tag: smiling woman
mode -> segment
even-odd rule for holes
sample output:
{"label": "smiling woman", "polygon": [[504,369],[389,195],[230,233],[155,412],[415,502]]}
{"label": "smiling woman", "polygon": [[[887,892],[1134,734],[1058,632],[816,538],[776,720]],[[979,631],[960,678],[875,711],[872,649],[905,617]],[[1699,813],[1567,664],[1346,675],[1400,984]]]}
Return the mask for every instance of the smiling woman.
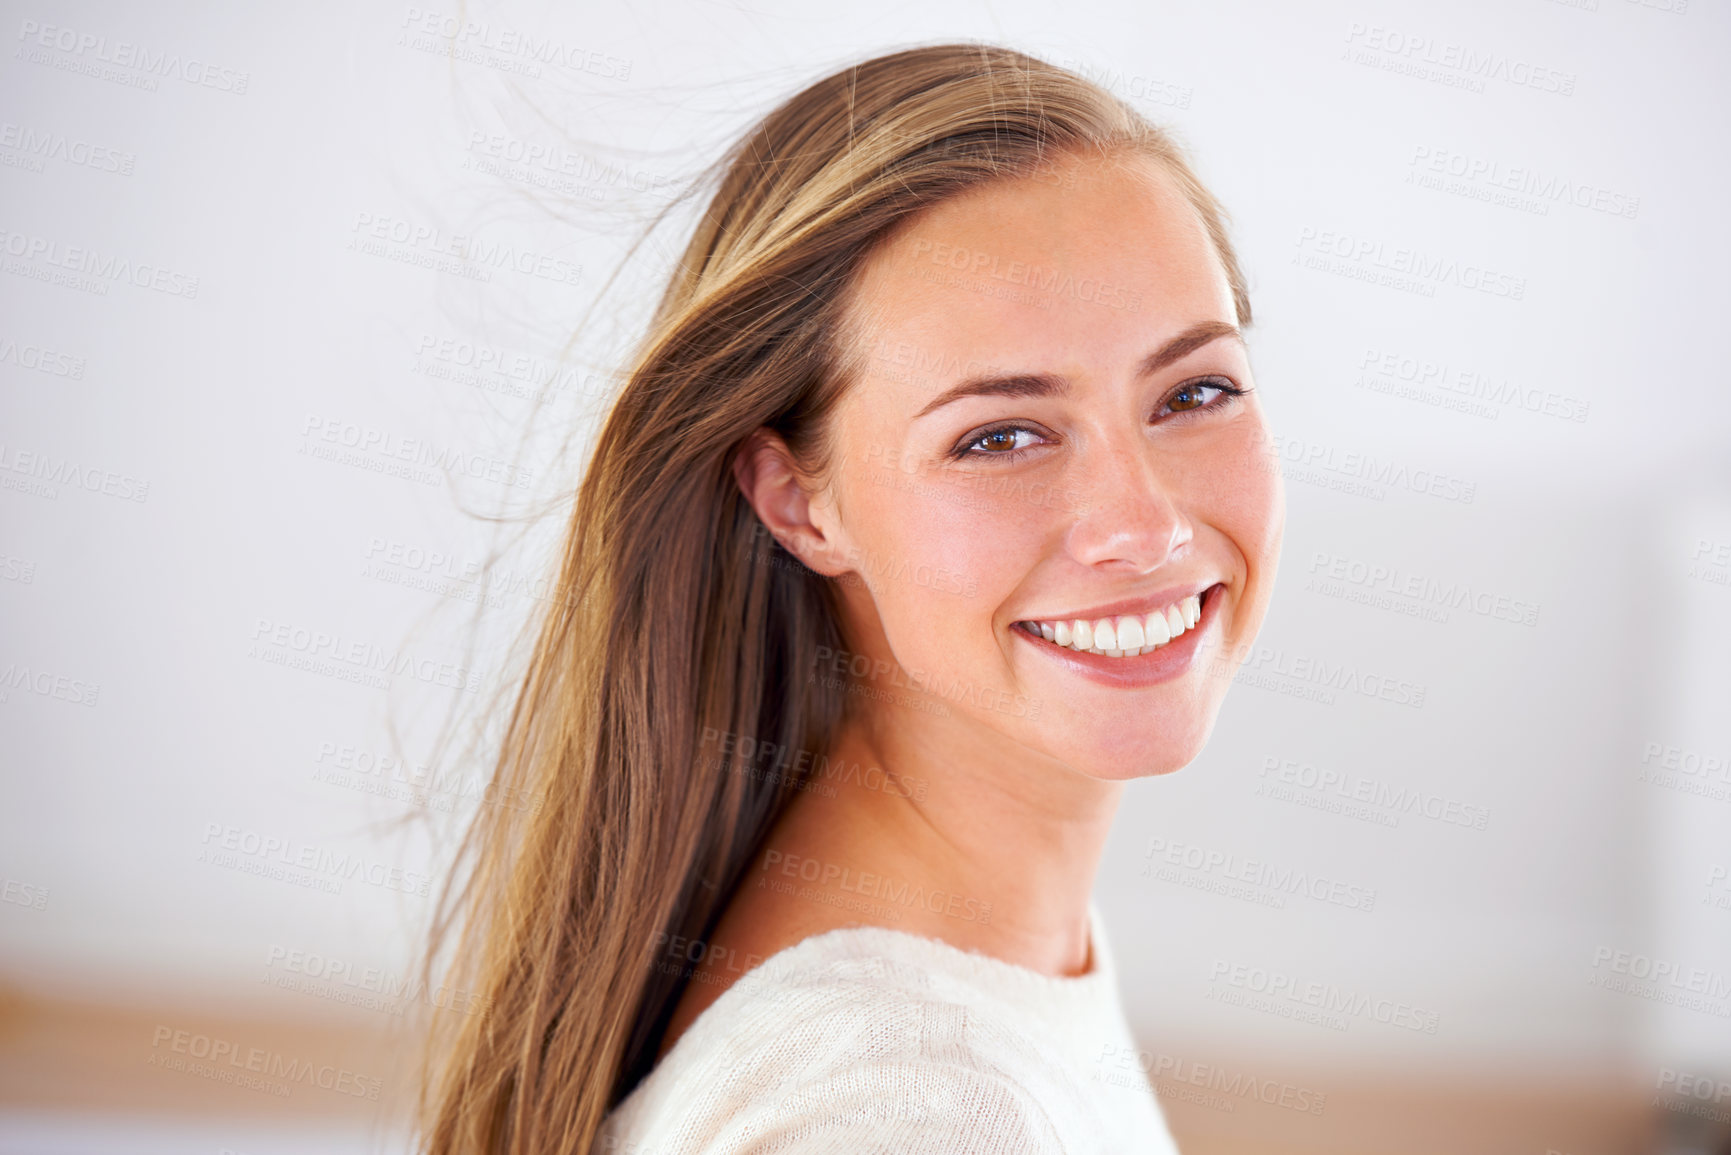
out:
{"label": "smiling woman", "polygon": [[1125,780],[1175,771],[1196,758],[1267,604],[1281,537],[1283,500],[1241,334],[1251,311],[1219,209],[1166,138],[1099,87],[1023,54],[985,46],[942,46],[877,58],[820,81],[775,111],[735,149],[596,447],[566,542],[561,582],[512,717],[496,786],[547,799],[541,811],[483,810],[455,896],[457,966],[490,1008],[440,1044],[427,1098],[426,1149],[437,1152],[1173,1151],[1119,1000],[1112,953],[1090,893]]}

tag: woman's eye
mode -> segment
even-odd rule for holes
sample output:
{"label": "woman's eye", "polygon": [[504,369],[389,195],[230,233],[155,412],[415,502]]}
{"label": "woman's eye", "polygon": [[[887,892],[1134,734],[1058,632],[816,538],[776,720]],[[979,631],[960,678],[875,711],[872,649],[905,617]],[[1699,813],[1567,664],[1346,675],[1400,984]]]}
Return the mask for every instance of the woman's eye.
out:
{"label": "woman's eye", "polygon": [[1169,402],[1169,407],[1177,411],[1182,411],[1197,408],[1205,404],[1209,399],[1210,387],[1196,384],[1182,386],[1173,396]]}
{"label": "woman's eye", "polygon": [[1023,427],[1011,426],[990,430],[976,437],[964,447],[964,451],[970,451],[973,456],[1009,456],[1032,445],[1035,435],[1032,431]]}
{"label": "woman's eye", "polygon": [[1164,409],[1173,412],[1182,412],[1198,410],[1219,403],[1221,398],[1240,395],[1244,392],[1223,379],[1189,382],[1182,385],[1169,396]]}

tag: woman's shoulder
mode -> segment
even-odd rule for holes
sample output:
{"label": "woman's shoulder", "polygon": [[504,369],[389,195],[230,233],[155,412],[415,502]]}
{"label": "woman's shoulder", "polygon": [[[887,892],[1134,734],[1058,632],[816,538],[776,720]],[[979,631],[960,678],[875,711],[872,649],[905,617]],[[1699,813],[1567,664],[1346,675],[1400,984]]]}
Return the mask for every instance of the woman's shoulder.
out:
{"label": "woman's shoulder", "polygon": [[1171,1151],[1151,1090],[1107,1086],[1096,1071],[1101,1050],[1131,1045],[1118,1016],[1109,951],[1095,928],[1096,965],[1088,975],[1056,979],[928,937],[879,926],[849,926],[810,935],[732,979],[610,1117],[597,1151],[625,1155],[812,1155],[823,1152],[1029,1152],[1125,1150],[1122,1135],[1138,1136],[1136,1149]]}
{"label": "woman's shoulder", "polygon": [[1002,1056],[1014,1033],[1000,1039],[1004,1027],[1015,1025],[1018,1008],[999,989],[969,981],[935,962],[936,952],[955,953],[955,949],[912,934],[876,926],[843,926],[804,937],[733,979],[696,1020],[664,1059],[703,1064],[716,1061],[773,1063],[784,1055],[804,1070],[847,1067],[865,1050],[874,1058],[923,1057],[969,1067]]}
{"label": "woman's shoulder", "polygon": [[1090,972],[1076,977],[1051,977],[927,934],[873,924],[807,925],[807,933],[755,940],[761,955],[706,948],[702,964],[690,970],[679,1036],[664,1047],[655,1070],[673,1074],[720,1064],[735,1067],[774,1063],[780,1055],[795,1055],[808,1071],[816,1061],[845,1067],[868,1040],[875,1056],[919,1056],[972,1066],[993,1065],[1005,1071],[1050,1072],[1054,1062],[1097,1054],[1102,1042],[1120,1042],[1123,1024],[1112,960],[1095,911],[1090,910]]}
{"label": "woman's shoulder", "polygon": [[1015,1051],[985,1041],[995,1033],[977,1012],[925,990],[893,960],[860,958],[810,969],[790,958],[780,970],[737,981],[702,1017],[609,1119],[598,1151],[629,1155],[748,1155],[889,1152],[943,1153],[1060,1151],[1058,1134]]}
{"label": "woman's shoulder", "polygon": [[910,935],[857,926],[811,936],[750,969],[718,996],[614,1113],[599,1151],[645,1155],[896,1150],[944,1152],[1056,1150],[1057,1134],[1032,1078],[1048,1062],[1037,1046],[1019,1035],[1009,1011],[945,986],[921,960]]}
{"label": "woman's shoulder", "polygon": [[[1091,928],[1094,968],[1084,976],[1050,977],[931,934],[873,924],[843,924],[817,929],[795,938],[731,976],[688,1029],[735,1042],[756,1036],[751,1027],[761,1026],[766,1046],[795,1019],[799,1032],[821,1043],[843,1026],[872,1024],[875,1037],[929,1050],[1002,1050],[994,1045],[1027,1035],[1054,1044],[1066,1025],[1091,1026],[1115,1017],[1118,1007],[1113,966],[1097,927]],[[712,981],[714,966],[692,977]]]}

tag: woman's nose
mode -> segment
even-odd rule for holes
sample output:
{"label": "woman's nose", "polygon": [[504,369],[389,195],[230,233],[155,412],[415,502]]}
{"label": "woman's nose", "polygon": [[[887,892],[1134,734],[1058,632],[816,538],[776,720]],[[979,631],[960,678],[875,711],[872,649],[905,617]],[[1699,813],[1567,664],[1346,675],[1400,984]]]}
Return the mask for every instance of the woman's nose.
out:
{"label": "woman's nose", "polygon": [[1161,468],[1153,449],[1144,445],[1103,447],[1077,463],[1076,479],[1069,489],[1076,495],[1067,548],[1076,561],[1089,566],[1113,566],[1138,574],[1151,572],[1181,552],[1191,539],[1192,529],[1175,489],[1177,479]]}

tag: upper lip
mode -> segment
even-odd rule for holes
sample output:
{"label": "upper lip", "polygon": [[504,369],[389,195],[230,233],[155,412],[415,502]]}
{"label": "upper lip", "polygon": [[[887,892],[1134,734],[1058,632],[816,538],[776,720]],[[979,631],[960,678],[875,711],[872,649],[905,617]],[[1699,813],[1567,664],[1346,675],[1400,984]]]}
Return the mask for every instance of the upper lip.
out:
{"label": "upper lip", "polygon": [[1017,620],[1031,622],[1085,620],[1090,622],[1100,619],[1132,614],[1144,615],[1155,610],[1163,610],[1188,596],[1200,595],[1219,582],[1208,582],[1204,584],[1171,587],[1153,594],[1106,603],[1084,609],[1046,616],[1029,616]]}

